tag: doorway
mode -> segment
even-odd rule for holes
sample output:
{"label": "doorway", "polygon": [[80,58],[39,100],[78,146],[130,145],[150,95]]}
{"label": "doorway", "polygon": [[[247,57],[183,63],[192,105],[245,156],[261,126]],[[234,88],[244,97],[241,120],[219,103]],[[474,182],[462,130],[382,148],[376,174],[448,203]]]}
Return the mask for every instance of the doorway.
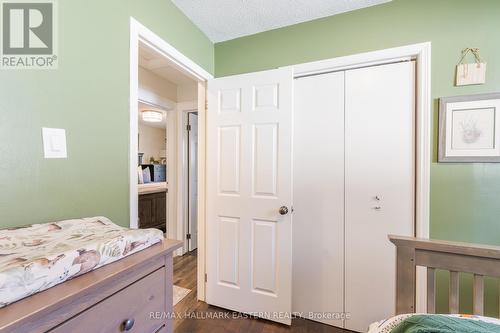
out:
{"label": "doorway", "polygon": [[[149,106],[155,107],[153,111],[162,111],[166,126],[165,138],[166,142],[165,151],[159,153],[152,159],[154,166],[164,163],[167,194],[164,200],[166,211],[165,233],[167,238],[184,241],[184,247],[174,254],[179,257],[196,247],[196,257],[202,260],[196,260],[195,281],[198,288],[192,288],[197,299],[204,300],[204,279],[199,277],[204,277],[204,230],[203,226],[204,206],[204,159],[205,87],[205,82],[213,77],[210,74],[136,20],[131,17],[130,24],[130,172],[130,228],[140,228],[138,181],[139,149],[140,138],[138,128],[142,110],[137,103],[146,101]],[[196,137],[191,137],[191,156],[191,168],[185,168],[188,159],[187,133],[185,122],[186,111],[197,114],[197,125]],[[197,238],[195,243],[192,236],[188,240],[188,230]],[[189,174],[196,183],[188,181]],[[191,215],[191,224],[187,221]]]}
{"label": "doorway", "polygon": [[138,228],[153,227],[163,229],[167,237],[184,241],[186,246],[177,254],[183,254],[189,249],[190,237],[188,226],[195,227],[194,223],[181,223],[177,221],[188,221],[190,216],[196,217],[191,208],[196,209],[197,205],[197,196],[183,194],[195,193],[189,179],[197,179],[190,174],[190,169],[197,170],[197,166],[193,166],[184,172],[184,165],[194,158],[194,163],[198,161],[196,157],[190,156],[189,151],[194,144],[186,143],[195,139],[187,128],[182,125],[183,118],[187,114],[186,109],[197,113],[198,83],[187,75],[152,47],[140,41],[139,46],[138,80],[139,110],[139,146],[138,159],[143,162],[138,166],[144,177],[139,177],[139,211]]}
{"label": "doorway", "polygon": [[[148,100],[148,96],[141,96],[138,105],[139,110],[138,121],[138,164],[137,168],[138,182],[138,228],[156,228],[161,230],[166,234],[167,226],[168,188],[167,169],[167,140],[168,114],[173,111],[167,106],[158,105]],[[142,75],[140,79],[145,79]]]}

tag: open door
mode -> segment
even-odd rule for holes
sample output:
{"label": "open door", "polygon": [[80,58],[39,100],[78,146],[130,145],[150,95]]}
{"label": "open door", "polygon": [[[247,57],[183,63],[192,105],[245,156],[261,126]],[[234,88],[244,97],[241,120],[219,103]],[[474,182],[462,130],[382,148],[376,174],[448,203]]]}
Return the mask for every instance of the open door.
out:
{"label": "open door", "polygon": [[291,325],[291,273],[292,243],[291,209],[292,191],[291,182],[292,102],[293,74],[291,68],[274,70],[215,79],[208,82],[207,147],[206,191],[207,261],[207,282],[206,299],[209,304]]}
{"label": "open door", "polygon": [[191,251],[197,249],[198,229],[198,166],[198,112],[188,112],[187,116],[188,118],[188,180],[188,193],[189,197],[188,202],[188,236],[189,234],[188,243],[188,250]]}

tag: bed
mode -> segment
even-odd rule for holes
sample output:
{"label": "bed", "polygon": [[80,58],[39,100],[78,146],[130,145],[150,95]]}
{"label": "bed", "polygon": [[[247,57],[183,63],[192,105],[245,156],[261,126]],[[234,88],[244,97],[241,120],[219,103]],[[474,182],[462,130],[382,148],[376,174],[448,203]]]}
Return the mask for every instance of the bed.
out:
{"label": "bed", "polygon": [[[0,332],[83,332],[119,332],[131,330],[145,332],[171,332],[171,324],[166,316],[151,318],[150,313],[164,313],[172,310],[172,252],[182,244],[176,241],[165,240],[161,231],[156,229],[133,230],[117,226],[104,216],[81,219],[61,221],[0,230]],[[106,321],[98,322],[105,315]]]}
{"label": "bed", "polygon": [[[390,236],[388,238],[396,246],[397,256],[396,295],[396,316],[373,323],[369,329],[369,333],[386,333],[447,332],[500,332],[500,319],[484,316],[484,277],[500,278],[500,247],[456,242],[421,239],[410,237]],[[437,269],[449,271],[449,314],[436,314],[436,273]],[[473,314],[459,314],[459,273],[468,273],[473,275]],[[426,313],[415,313],[416,305],[416,274],[417,266],[427,267]]]}

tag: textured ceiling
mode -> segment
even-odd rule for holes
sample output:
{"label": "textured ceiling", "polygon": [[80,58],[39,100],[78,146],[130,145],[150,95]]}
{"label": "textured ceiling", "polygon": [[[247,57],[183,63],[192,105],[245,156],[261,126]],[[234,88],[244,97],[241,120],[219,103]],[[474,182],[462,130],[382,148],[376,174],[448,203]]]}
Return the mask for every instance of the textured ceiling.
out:
{"label": "textured ceiling", "polygon": [[388,2],[392,0],[173,0],[177,7],[214,42],[221,42],[239,37],[311,20]]}

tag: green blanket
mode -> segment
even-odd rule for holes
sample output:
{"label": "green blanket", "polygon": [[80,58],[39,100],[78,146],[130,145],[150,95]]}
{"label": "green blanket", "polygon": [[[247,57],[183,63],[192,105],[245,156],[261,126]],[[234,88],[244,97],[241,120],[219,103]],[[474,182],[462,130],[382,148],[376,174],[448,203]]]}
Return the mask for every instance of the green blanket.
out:
{"label": "green blanket", "polygon": [[406,319],[393,329],[390,333],[454,333],[458,332],[469,333],[500,333],[500,325],[475,320],[439,315],[416,315]]}

